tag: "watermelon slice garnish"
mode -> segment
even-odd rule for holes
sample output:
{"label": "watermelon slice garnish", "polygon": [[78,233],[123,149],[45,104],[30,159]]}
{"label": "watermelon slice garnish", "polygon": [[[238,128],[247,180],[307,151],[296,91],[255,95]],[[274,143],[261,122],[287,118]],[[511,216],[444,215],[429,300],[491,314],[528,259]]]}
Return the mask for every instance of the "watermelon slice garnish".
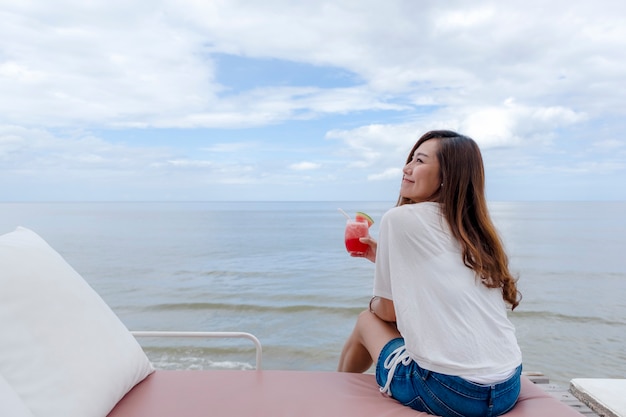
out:
{"label": "watermelon slice garnish", "polygon": [[368,223],[368,227],[371,227],[374,223],[374,221],[370,216],[363,212],[357,212],[356,215],[356,220],[359,221],[363,221]]}

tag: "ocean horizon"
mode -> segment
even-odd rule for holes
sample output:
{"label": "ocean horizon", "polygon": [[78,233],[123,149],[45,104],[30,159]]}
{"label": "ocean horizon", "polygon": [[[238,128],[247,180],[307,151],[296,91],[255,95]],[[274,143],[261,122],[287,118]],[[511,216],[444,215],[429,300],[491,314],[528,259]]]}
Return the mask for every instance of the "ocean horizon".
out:
{"label": "ocean horizon", "polygon": [[[7,233],[22,225],[37,232],[81,274],[131,330],[244,331],[256,335],[263,344],[263,367],[269,369],[335,370],[341,348],[359,312],[366,307],[372,290],[374,264],[348,255],[343,244],[344,219],[338,207],[352,214],[363,210],[375,220],[370,233],[376,238],[379,219],[395,202],[280,201],[250,202],[236,201],[202,202],[30,202],[0,203],[0,233]],[[506,246],[512,271],[518,276],[523,301],[511,315],[524,358],[524,371],[541,371],[554,382],[566,385],[573,377],[623,377],[626,373],[626,263],[622,255],[626,252],[626,202],[489,202],[490,212]],[[205,342],[140,340],[156,367],[186,369],[221,367],[249,368],[254,362],[254,349],[244,342]]]}

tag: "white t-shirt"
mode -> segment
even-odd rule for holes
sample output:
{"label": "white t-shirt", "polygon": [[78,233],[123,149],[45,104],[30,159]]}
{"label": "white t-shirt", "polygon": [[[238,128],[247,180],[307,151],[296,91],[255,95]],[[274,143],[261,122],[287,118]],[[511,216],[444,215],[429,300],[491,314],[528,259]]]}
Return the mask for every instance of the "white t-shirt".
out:
{"label": "white t-shirt", "polygon": [[484,375],[489,379],[496,375],[505,375],[521,365],[521,352],[516,340],[514,327],[507,317],[507,309],[500,289],[488,289],[463,262],[460,244],[452,235],[446,220],[442,217],[438,203],[427,202],[400,206],[389,210],[383,217],[380,224],[374,285],[374,295],[393,300],[396,314],[398,329],[405,340],[408,355],[422,368],[443,374],[460,376],[471,380],[480,381]]}

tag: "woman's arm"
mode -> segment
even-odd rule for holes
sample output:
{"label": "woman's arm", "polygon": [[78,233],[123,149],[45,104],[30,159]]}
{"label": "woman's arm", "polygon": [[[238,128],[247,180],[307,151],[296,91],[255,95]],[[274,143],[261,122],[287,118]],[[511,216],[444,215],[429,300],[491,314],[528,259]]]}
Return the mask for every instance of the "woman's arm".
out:
{"label": "woman's arm", "polygon": [[393,301],[388,299],[377,296],[375,296],[370,300],[369,307],[369,311],[377,316],[382,320],[388,322],[396,322],[396,316]]}

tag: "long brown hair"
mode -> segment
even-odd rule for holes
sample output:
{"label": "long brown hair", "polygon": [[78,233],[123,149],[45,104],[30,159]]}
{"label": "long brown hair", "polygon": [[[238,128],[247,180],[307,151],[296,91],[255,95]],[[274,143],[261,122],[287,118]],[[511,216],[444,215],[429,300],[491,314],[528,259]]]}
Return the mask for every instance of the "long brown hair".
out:
{"label": "long brown hair", "polygon": [[[508,258],[504,250],[502,242],[490,217],[485,196],[485,179],[483,161],[478,145],[470,138],[448,130],[428,131],[415,144],[407,159],[407,164],[411,162],[415,150],[423,143],[429,140],[438,140],[439,148],[436,155],[440,166],[440,174],[441,186],[431,198],[432,201],[440,202],[443,214],[449,225],[453,235],[461,243],[464,263],[478,274],[483,284],[490,288],[501,288],[504,300],[514,309],[521,299],[521,295],[517,289],[516,280],[511,274],[508,267]],[[413,203],[410,199],[399,197],[398,205]]]}

